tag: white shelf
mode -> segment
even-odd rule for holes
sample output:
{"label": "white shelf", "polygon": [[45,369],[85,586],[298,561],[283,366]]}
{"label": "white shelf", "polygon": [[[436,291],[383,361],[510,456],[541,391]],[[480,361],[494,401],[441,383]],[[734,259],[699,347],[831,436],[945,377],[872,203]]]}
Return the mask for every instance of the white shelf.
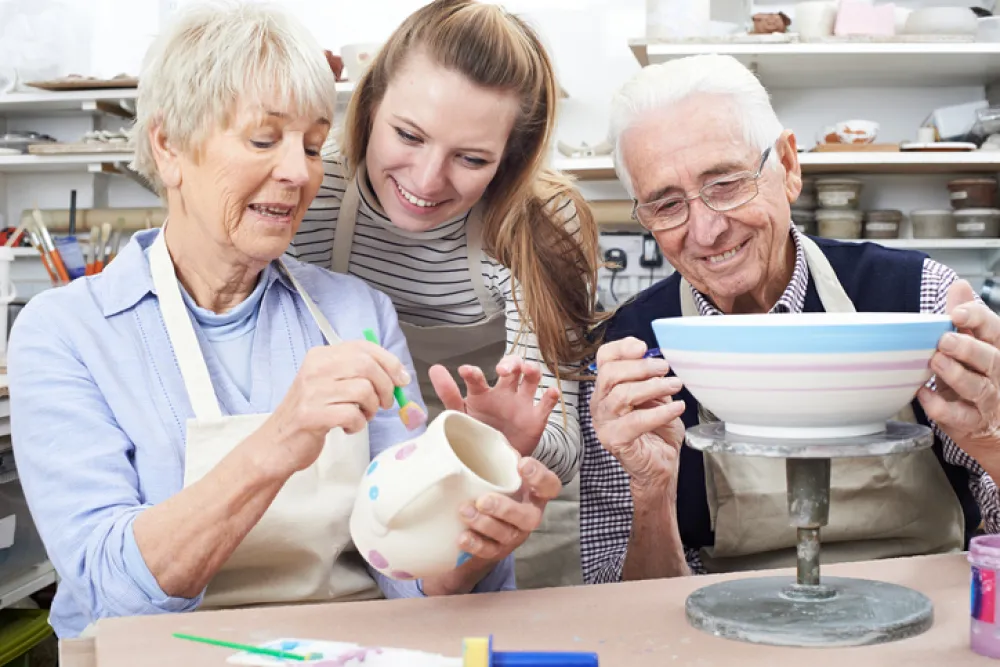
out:
{"label": "white shelf", "polygon": [[[804,174],[842,173],[983,173],[1000,172],[1000,151],[940,152],[859,152],[848,153],[807,152],[799,154],[799,161]],[[590,158],[563,158],[554,160],[553,167],[572,175],[581,180],[616,180],[611,157],[605,156]]]}
{"label": "white shelf", "polygon": [[868,241],[892,248],[932,250],[990,251],[1000,249],[1000,239],[962,239],[958,238],[940,239],[899,238],[901,239],[849,239],[841,241],[851,243],[859,243]]}
{"label": "white shelf", "polygon": [[[0,116],[68,114],[84,112],[97,112],[102,111],[119,115],[131,115],[139,90],[135,88],[92,90],[82,91],[50,91],[14,92],[0,95]],[[352,95],[356,84],[352,81],[336,82],[338,104],[346,104]]]}
{"label": "white shelf", "polygon": [[134,88],[79,91],[49,91],[15,92],[0,95],[0,115],[29,115],[40,114],[94,112],[102,110],[120,115],[131,113],[138,91]]}
{"label": "white shelf", "polygon": [[859,152],[850,153],[830,152],[812,152],[799,154],[799,160],[803,173],[842,173],[846,172],[869,173],[944,173],[967,172],[1000,172],[1000,151],[938,152]]}
{"label": "white shelf", "polygon": [[38,564],[23,574],[8,581],[0,582],[0,608],[5,608],[41,590],[57,581],[57,575],[51,563],[47,560]]}
{"label": "white shelf", "polygon": [[46,155],[0,155],[0,172],[43,172],[84,170],[94,172],[102,171],[102,165],[112,165],[116,163],[127,163],[131,161],[134,153],[128,152],[117,153]]}
{"label": "white shelf", "polygon": [[950,86],[983,85],[1000,79],[1000,43],[970,42],[812,42],[773,44],[747,43],[671,43],[638,39],[629,41],[629,45],[639,63],[644,66],[686,56],[713,53],[732,55],[745,64],[754,66],[764,86],[778,88],[821,87],[825,88],[883,86]]}

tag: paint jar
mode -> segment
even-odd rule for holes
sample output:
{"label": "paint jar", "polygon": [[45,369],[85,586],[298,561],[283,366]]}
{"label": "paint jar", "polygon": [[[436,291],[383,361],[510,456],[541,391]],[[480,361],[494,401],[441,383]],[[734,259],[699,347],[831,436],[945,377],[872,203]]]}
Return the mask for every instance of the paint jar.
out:
{"label": "paint jar", "polygon": [[985,535],[972,538],[969,548],[968,559],[971,565],[971,612],[970,645],[974,653],[993,658],[1000,658],[1000,629],[997,600],[997,581],[1000,568],[1000,535]]}

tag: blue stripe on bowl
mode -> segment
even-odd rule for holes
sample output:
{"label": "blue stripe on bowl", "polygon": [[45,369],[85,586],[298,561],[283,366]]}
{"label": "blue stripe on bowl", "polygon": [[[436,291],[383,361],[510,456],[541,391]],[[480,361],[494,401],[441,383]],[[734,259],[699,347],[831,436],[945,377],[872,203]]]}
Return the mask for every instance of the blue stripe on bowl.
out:
{"label": "blue stripe on bowl", "polygon": [[[664,358],[670,361],[670,351],[760,354],[811,354],[889,352],[934,349],[943,334],[954,329],[948,316],[923,316],[911,315],[909,320],[890,323],[863,322],[822,325],[813,317],[798,323],[788,320],[796,316],[775,314],[762,316],[729,315],[712,317],[659,318],[651,323]],[[733,320],[744,317],[754,318],[753,323],[742,324]],[[775,320],[773,324],[761,322],[760,318]],[[722,319],[730,321],[720,326]]]}

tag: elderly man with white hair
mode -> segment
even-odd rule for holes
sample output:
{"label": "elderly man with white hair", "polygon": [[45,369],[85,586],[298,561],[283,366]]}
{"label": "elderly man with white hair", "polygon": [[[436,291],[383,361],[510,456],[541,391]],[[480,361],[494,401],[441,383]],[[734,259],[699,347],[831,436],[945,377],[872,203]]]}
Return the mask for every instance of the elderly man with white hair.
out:
{"label": "elderly man with white hair", "polygon": [[591,583],[794,565],[796,534],[788,521],[783,460],[705,454],[683,445],[685,429],[712,418],[669,371],[666,360],[643,357],[656,343],[650,323],[657,318],[755,313],[844,312],[878,311],[950,313],[959,331],[945,335],[931,361],[937,389],[922,388],[903,418],[930,425],[936,438],[932,449],[905,455],[833,461],[831,517],[823,532],[825,561],[870,559],[961,550],[980,526],[993,533],[1000,529],[1000,501],[994,479],[1000,470],[1000,318],[976,299],[970,286],[948,268],[918,252],[806,237],[790,223],[790,205],[802,190],[795,136],[781,125],[760,82],[734,58],[712,55],[680,59],[643,69],[613,99],[611,129],[617,173],[634,200],[634,218],[652,233],[675,273],[624,303],[606,324],[597,358],[597,380],[583,387],[585,452],[581,472],[581,548],[585,579]]}

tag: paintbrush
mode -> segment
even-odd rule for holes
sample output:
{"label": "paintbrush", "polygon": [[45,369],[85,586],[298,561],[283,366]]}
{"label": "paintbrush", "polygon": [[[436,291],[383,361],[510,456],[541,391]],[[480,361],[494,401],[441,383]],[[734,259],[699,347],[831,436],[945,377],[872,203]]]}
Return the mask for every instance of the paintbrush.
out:
{"label": "paintbrush", "polygon": [[[427,423],[427,416],[418,404],[412,401],[406,397],[401,387],[395,385],[393,391],[396,400],[399,406],[399,416],[405,427],[409,430],[414,430]],[[378,338],[372,329],[368,328],[363,331],[366,340],[376,345],[380,345]]]}
{"label": "paintbrush", "polygon": [[243,651],[248,653],[298,661],[315,660],[323,658],[323,654],[319,653],[302,654],[276,649],[271,649],[202,637],[180,633],[172,633],[175,638],[183,639],[201,643]]}

